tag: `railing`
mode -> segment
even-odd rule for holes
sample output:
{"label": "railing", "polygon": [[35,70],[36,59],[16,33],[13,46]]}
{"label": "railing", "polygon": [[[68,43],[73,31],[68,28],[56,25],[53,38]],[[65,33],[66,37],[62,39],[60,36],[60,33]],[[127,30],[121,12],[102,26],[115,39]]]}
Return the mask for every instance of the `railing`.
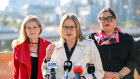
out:
{"label": "railing", "polygon": [[0,79],[15,79],[13,77],[14,73],[13,68],[13,53],[11,52],[0,52]]}
{"label": "railing", "polygon": [[[0,52],[0,79],[14,79],[13,76],[14,76],[13,67],[13,52]],[[138,79],[137,76],[138,78],[138,75],[136,71],[135,71],[134,75],[135,79]]]}

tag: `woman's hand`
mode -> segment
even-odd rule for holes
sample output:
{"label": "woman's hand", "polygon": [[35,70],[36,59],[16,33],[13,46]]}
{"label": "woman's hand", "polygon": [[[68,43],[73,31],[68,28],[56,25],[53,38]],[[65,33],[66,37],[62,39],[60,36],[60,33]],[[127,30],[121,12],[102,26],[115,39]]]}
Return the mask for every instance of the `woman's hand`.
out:
{"label": "woman's hand", "polygon": [[46,50],[46,59],[50,59],[53,52],[55,48],[55,45],[53,44],[49,44],[49,45]]}
{"label": "woman's hand", "polygon": [[120,76],[118,72],[113,72],[114,74],[113,73],[114,79],[120,79]]}
{"label": "woman's hand", "polygon": [[103,79],[113,79],[113,73],[111,72],[105,72]]}
{"label": "woman's hand", "polygon": [[103,79],[119,79],[120,77],[119,73],[115,72],[105,72]]}

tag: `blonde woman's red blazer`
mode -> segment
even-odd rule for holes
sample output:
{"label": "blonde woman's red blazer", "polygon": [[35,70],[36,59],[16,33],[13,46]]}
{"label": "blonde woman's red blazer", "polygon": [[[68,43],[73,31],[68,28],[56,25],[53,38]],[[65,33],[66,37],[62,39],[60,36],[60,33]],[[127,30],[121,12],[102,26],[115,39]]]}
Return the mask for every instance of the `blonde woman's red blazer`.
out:
{"label": "blonde woman's red blazer", "polygon": [[[19,45],[13,49],[14,55],[14,79],[30,79],[31,71],[31,59],[29,45],[27,40],[25,43]],[[39,45],[38,60],[38,72],[37,79],[43,79],[43,77],[41,71],[41,66],[44,58],[46,54],[46,48],[50,43],[50,42],[42,38],[38,38],[40,39]]]}

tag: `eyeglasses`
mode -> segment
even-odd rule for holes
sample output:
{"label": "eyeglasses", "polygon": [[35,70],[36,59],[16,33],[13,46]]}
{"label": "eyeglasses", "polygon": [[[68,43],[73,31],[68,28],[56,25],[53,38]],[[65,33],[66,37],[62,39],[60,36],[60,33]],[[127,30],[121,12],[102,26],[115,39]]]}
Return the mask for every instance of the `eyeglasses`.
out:
{"label": "eyeglasses", "polygon": [[113,16],[108,16],[107,18],[104,17],[100,17],[99,19],[102,23],[106,21],[107,19],[107,22],[111,22],[113,18]]}
{"label": "eyeglasses", "polygon": [[71,29],[69,30],[74,31],[76,27],[74,26],[63,26],[63,29],[66,30]]}
{"label": "eyeglasses", "polygon": [[32,28],[30,27],[25,28],[29,31],[33,30],[37,30],[39,28],[37,26]]}

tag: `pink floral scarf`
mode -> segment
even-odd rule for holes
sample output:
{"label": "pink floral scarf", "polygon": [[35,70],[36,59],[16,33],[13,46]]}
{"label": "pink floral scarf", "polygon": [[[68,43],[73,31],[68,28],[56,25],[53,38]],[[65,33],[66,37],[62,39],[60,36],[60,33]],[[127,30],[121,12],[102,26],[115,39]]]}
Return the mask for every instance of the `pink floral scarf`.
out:
{"label": "pink floral scarf", "polygon": [[107,36],[104,31],[100,30],[102,31],[98,32],[94,35],[96,40],[97,40],[97,41],[99,45],[99,46],[104,45],[108,45],[114,43],[119,43],[119,33],[117,33],[122,31],[117,27],[115,27],[114,33],[112,35],[108,36]]}

